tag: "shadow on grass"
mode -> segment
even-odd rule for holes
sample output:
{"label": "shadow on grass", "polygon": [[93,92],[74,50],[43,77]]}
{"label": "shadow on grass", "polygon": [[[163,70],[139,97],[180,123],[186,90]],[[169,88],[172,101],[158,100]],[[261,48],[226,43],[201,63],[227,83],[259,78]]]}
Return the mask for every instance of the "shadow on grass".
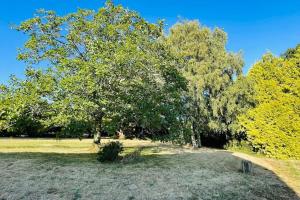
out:
{"label": "shadow on grass", "polygon": [[86,162],[97,163],[96,156],[98,156],[94,153],[86,153],[82,154],[72,153],[65,154],[67,153],[45,153],[27,152],[23,152],[21,153],[0,153],[0,159],[19,160],[30,160],[40,162],[52,162],[54,163],[68,165],[68,164],[81,163]]}
{"label": "shadow on grass", "polygon": [[[226,151],[211,150],[203,151],[185,152],[170,154],[161,154],[161,149],[150,147],[144,147],[143,152],[138,158],[126,163],[119,162],[109,163],[99,163],[96,158],[97,154],[72,154],[50,153],[0,153],[0,163],[0,168],[4,167],[10,167],[10,163],[14,163],[15,161],[30,160],[31,165],[33,165],[41,163],[59,167],[69,165],[82,167],[89,166],[89,170],[95,168],[113,168],[120,171],[125,169],[132,173],[142,173],[148,170],[159,173],[169,175],[171,179],[176,178],[179,174],[184,175],[181,181],[187,181],[187,184],[191,184],[191,188],[200,182],[214,183],[220,186],[219,190],[223,192],[223,196],[217,199],[240,199],[238,192],[230,189],[225,189],[227,184],[241,188],[240,195],[247,197],[247,191],[250,200],[257,196],[260,199],[277,199],[298,200],[300,199],[296,192],[285,183],[274,173],[261,166],[257,165],[253,163],[253,172],[250,174],[244,174],[240,172],[242,159]],[[203,189],[207,190],[207,186],[189,191],[196,194],[195,199],[198,198],[197,194]],[[189,182],[183,178],[190,176],[196,172],[193,176],[202,178],[194,179]],[[125,152],[129,153],[134,151],[135,148],[125,148]],[[6,166],[1,165],[6,162]],[[203,175],[199,175],[203,170]],[[63,173],[62,176],[68,176]],[[1,178],[1,170],[0,175]]]}

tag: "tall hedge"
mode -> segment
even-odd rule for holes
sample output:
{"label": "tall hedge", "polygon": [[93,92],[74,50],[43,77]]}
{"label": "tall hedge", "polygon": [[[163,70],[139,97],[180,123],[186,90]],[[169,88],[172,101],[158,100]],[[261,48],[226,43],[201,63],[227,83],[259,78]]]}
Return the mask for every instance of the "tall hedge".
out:
{"label": "tall hedge", "polygon": [[248,77],[253,83],[255,93],[254,98],[256,102],[256,106],[248,111],[246,114],[240,117],[240,121],[247,131],[247,136],[250,143],[255,151],[262,153],[270,157],[286,159],[284,158],[300,159],[300,47],[298,47],[281,57],[276,57],[270,54],[265,55],[262,60],[256,63],[250,71]]}

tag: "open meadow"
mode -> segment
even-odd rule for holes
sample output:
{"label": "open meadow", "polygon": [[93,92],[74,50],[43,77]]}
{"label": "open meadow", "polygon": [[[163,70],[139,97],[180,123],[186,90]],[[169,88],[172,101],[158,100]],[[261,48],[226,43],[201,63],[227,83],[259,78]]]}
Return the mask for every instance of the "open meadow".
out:
{"label": "open meadow", "polygon": [[[138,148],[143,147],[140,156],[130,160],[111,163],[101,163],[96,160],[96,153],[98,148],[90,139],[78,140],[68,139],[64,140],[44,139],[0,139],[0,199],[126,199],[233,199],[250,200],[254,199],[287,200],[300,199],[300,161],[279,160],[256,157],[240,153],[233,153],[228,151],[204,148],[197,150],[193,150],[187,147],[182,147],[144,140],[120,140],[124,146],[123,156],[132,152]],[[254,164],[252,174],[244,174],[240,172],[240,164],[242,159],[251,160]],[[106,144],[110,139],[103,139]]]}

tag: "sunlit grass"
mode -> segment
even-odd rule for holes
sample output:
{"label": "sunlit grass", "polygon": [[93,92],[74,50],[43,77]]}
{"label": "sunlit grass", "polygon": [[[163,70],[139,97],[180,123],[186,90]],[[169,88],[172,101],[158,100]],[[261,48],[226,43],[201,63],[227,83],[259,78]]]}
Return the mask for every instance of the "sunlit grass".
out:
{"label": "sunlit grass", "polygon": [[[81,140],[77,139],[12,139],[14,138],[6,139],[0,139],[0,152],[5,153],[5,152],[9,153],[18,152],[29,152],[52,153],[94,153],[98,151],[98,146],[94,144],[92,139],[85,139]],[[125,148],[135,147],[142,146],[156,146],[161,143],[157,143],[146,140],[138,140],[122,140],[121,141]],[[113,141],[113,139],[102,139],[102,145],[110,141]]]}
{"label": "sunlit grass", "polygon": [[[254,157],[250,155],[219,150],[203,148],[199,150],[193,150],[187,147],[181,147],[166,143],[152,142],[148,140],[120,140],[124,146],[123,156],[127,155],[142,147],[141,158],[132,162],[100,163],[95,159],[98,148],[91,139],[80,140],[76,139],[65,139],[61,140],[47,139],[0,139],[0,199],[17,199],[26,197],[28,199],[75,199],[79,197],[83,199],[221,199],[252,199],[298,199],[294,193],[299,191],[299,182],[300,161],[285,161]],[[241,158],[250,160],[255,164],[253,174],[249,175],[242,174],[239,170]],[[107,139],[102,139],[103,144],[113,140]]]}

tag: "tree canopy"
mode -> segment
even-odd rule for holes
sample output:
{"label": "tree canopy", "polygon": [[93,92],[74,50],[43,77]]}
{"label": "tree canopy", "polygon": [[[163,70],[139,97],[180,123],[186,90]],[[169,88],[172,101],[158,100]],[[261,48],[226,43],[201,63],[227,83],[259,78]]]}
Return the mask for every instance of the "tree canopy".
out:
{"label": "tree canopy", "polygon": [[276,158],[300,158],[300,97],[300,46],[288,49],[280,58],[268,53],[250,69],[249,74],[243,76],[242,69],[244,64],[241,52],[235,53],[227,50],[227,34],[220,28],[211,29],[202,25],[197,21],[181,21],[172,26],[168,34],[164,34],[164,22],[150,23],[134,11],[115,5],[110,0],[97,11],[80,9],[76,12],[61,16],[52,11],[39,10],[34,17],[21,23],[16,29],[27,36],[27,40],[18,53],[18,59],[26,63],[27,67],[24,80],[12,76],[9,84],[0,86],[0,134],[11,136],[25,135],[33,137],[46,136],[53,133],[59,137],[82,137],[85,133],[94,136],[95,143],[100,143],[101,133],[115,134],[119,132],[128,137],[137,137],[176,142],[183,144],[191,144],[195,147],[210,145],[221,147],[232,140],[247,141],[253,150]]}
{"label": "tree canopy", "polygon": [[240,110],[245,106],[247,100],[246,95],[247,85],[245,82],[243,87],[238,86],[244,82],[242,75],[243,60],[240,53],[231,53],[226,50],[227,36],[225,32],[218,28],[212,30],[206,27],[200,25],[198,21],[184,21],[176,24],[172,27],[166,40],[174,54],[182,60],[184,67],[180,69],[185,77],[188,81],[190,104],[189,118],[192,126],[194,145],[201,146],[201,137],[206,136],[223,136],[231,138],[236,117]]}
{"label": "tree canopy", "polygon": [[300,101],[300,46],[297,46],[295,49],[287,51],[286,56],[280,57],[276,57],[270,54],[266,54],[261,61],[257,62],[250,71],[248,77],[251,81],[254,87],[255,92],[253,97],[256,102],[256,104],[254,108],[247,111],[246,115],[242,115],[240,120],[243,126],[246,128],[248,139],[254,150],[272,157],[281,158],[300,158]]}
{"label": "tree canopy", "polygon": [[[46,65],[48,69],[43,75],[37,75],[43,72],[31,72],[36,79],[32,80],[29,74],[24,84],[31,84],[31,95],[36,95],[35,100],[41,99],[50,107],[53,113],[49,119],[48,123],[61,127],[66,131],[70,130],[75,134],[76,130],[83,132],[82,128],[91,128],[99,138],[101,130],[118,130],[140,128],[152,136],[159,131],[168,134],[180,131],[178,115],[181,111],[180,94],[186,87],[185,80],[176,69],[178,64],[166,48],[158,40],[162,33],[162,25],[148,23],[136,13],[109,2],[97,12],[89,10],[80,10],[62,17],[51,11],[39,11],[35,17],[24,22],[16,29],[30,36],[18,56],[19,60],[23,60],[30,66],[37,66]],[[27,86],[19,86],[20,91],[25,91]],[[40,88],[38,83],[43,83],[46,88]],[[35,93],[36,88],[43,91]],[[52,88],[46,94],[47,87]],[[32,101],[33,105],[40,105]]]}

